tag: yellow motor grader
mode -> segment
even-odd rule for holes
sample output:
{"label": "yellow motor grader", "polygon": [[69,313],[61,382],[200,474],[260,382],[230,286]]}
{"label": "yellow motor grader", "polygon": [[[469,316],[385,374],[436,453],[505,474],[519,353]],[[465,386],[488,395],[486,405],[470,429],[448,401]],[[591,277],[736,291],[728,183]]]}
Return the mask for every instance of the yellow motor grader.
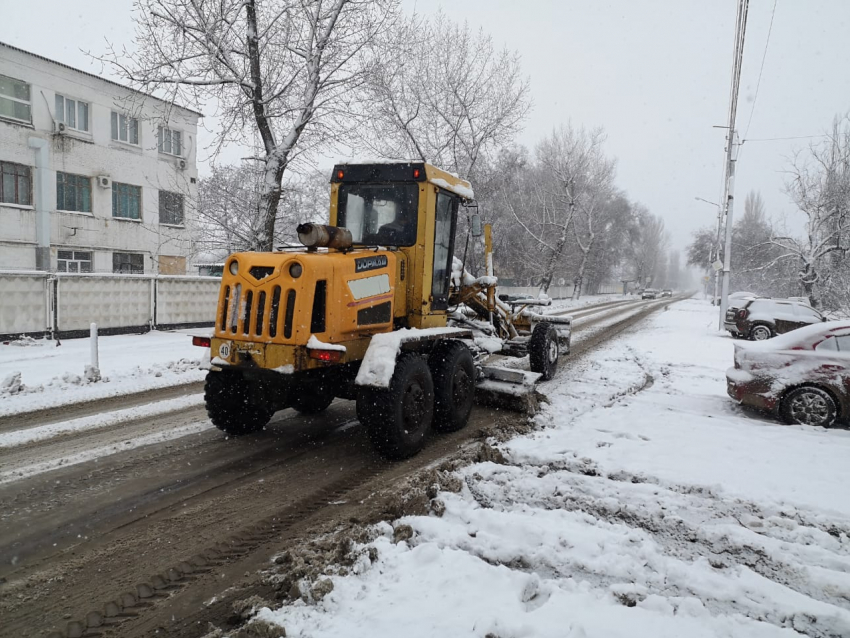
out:
{"label": "yellow motor grader", "polygon": [[[530,310],[539,300],[498,300],[495,293],[489,226],[484,228],[488,274],[474,279],[454,256],[459,213],[467,214],[471,235],[482,235],[469,183],[426,163],[338,164],[331,175],[330,224],[301,224],[297,229],[302,246],[267,253],[249,252],[232,254],[225,262],[213,337],[194,339],[195,344],[210,347],[211,362],[205,385],[206,408],[214,425],[232,436],[262,430],[275,411],[290,407],[307,414],[322,412],[337,397],[355,400],[358,417],[378,450],[389,458],[407,458],[421,449],[430,430],[454,431],[466,426],[477,391],[516,397],[530,392],[538,378],[552,378],[562,349],[569,348],[570,318],[547,318]],[[530,357],[531,372],[485,365],[494,341],[505,355]],[[475,345],[486,340],[487,350]]]}

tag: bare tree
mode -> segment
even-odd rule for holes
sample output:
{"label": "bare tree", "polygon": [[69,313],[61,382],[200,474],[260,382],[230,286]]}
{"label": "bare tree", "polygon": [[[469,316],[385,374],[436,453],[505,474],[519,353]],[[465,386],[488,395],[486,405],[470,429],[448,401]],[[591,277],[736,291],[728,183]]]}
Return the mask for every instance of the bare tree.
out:
{"label": "bare tree", "polygon": [[[798,153],[793,160],[787,187],[788,194],[801,212],[807,216],[805,234],[801,239],[788,235],[773,236],[770,242],[785,251],[776,258],[775,262],[791,258],[799,263],[799,281],[812,306],[817,306],[821,303],[819,285],[829,273],[830,268],[846,258],[847,245],[842,243],[842,238],[846,238],[847,227],[850,222],[850,118],[835,118],[832,128],[825,141],[811,144],[805,153]],[[837,256],[839,260],[830,260],[830,256]]]}
{"label": "bare tree", "polygon": [[393,37],[376,50],[381,59],[369,77],[367,103],[371,134],[362,141],[366,149],[383,157],[428,161],[470,179],[482,157],[509,142],[517,132],[530,107],[528,80],[522,77],[518,54],[505,50],[497,51],[490,36],[480,30],[474,34],[466,23],[459,25],[452,22],[442,12],[431,18],[413,15],[393,30]]}
{"label": "bare tree", "polygon": [[252,250],[272,249],[283,176],[294,160],[318,145],[334,138],[351,114],[353,97],[373,68],[364,52],[389,28],[396,15],[398,0],[138,0],[136,6],[137,51],[132,54],[113,50],[102,60],[111,64],[135,88],[165,96],[168,100],[198,105],[211,101],[217,104],[221,127],[217,132],[216,149],[230,142],[252,147],[258,137],[260,151],[255,158],[261,168],[259,226],[251,236]]}
{"label": "bare tree", "polygon": [[658,278],[660,267],[664,259],[669,242],[669,238],[664,226],[663,219],[652,214],[642,205],[634,204],[638,230],[631,247],[630,254],[635,280],[639,286],[648,286],[654,283]]}
{"label": "bare tree", "polygon": [[[233,252],[251,250],[257,243],[257,237],[265,232],[262,197],[264,191],[263,170],[253,162],[241,165],[213,167],[212,174],[199,180],[198,199],[195,214],[199,248],[206,253],[224,256]],[[293,176],[282,183],[278,214],[272,239],[274,247],[295,241],[295,226],[304,221],[327,221],[329,204],[328,171],[313,171]]]}
{"label": "bare tree", "polygon": [[[512,214],[523,229],[533,238],[536,245],[544,254],[540,292],[545,295],[552,283],[556,268],[570,240],[584,234],[586,240],[583,246],[579,244],[583,257],[577,276],[580,281],[589,251],[595,241],[593,224],[599,210],[613,193],[614,161],[605,156],[602,147],[606,136],[600,128],[589,131],[566,126],[556,130],[538,146],[536,153],[536,167],[527,188],[527,205],[531,210],[520,210],[515,206],[510,206]],[[583,229],[575,234],[574,223],[580,214]]]}

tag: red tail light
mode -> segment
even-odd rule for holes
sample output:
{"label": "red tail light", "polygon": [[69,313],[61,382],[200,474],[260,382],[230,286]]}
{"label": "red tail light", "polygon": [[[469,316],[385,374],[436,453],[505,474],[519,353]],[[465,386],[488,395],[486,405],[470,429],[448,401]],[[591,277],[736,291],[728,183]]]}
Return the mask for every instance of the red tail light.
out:
{"label": "red tail light", "polygon": [[744,320],[748,317],[749,313],[750,312],[746,309],[739,309],[737,313],[736,318],[739,320]]}
{"label": "red tail light", "polygon": [[195,346],[209,348],[211,344],[211,338],[207,337],[202,337],[194,336],[192,339],[192,344]]}
{"label": "red tail light", "polygon": [[324,362],[338,362],[341,360],[343,352],[340,350],[325,350],[309,349],[309,357]]}

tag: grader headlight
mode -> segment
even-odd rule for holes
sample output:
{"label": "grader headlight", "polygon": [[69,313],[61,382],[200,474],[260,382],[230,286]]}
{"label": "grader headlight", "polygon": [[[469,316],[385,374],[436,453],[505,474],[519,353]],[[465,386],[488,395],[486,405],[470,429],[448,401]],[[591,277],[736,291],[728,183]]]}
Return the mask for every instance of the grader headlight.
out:
{"label": "grader headlight", "polygon": [[301,264],[297,262],[295,262],[290,265],[289,269],[289,273],[292,278],[295,279],[299,278],[303,272],[303,268]]}
{"label": "grader headlight", "polygon": [[236,276],[239,268],[238,261],[235,259],[230,262],[229,267],[229,271],[231,275]]}

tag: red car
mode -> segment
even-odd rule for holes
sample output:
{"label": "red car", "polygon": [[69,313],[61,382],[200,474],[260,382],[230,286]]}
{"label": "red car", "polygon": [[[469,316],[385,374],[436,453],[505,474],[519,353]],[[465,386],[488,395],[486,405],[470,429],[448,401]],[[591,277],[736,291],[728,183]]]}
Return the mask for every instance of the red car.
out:
{"label": "red car", "polygon": [[766,341],[735,344],[734,367],[727,370],[727,392],[736,401],[780,416],[788,423],[828,427],[836,421],[850,419],[850,320],[820,323],[795,330]]}

